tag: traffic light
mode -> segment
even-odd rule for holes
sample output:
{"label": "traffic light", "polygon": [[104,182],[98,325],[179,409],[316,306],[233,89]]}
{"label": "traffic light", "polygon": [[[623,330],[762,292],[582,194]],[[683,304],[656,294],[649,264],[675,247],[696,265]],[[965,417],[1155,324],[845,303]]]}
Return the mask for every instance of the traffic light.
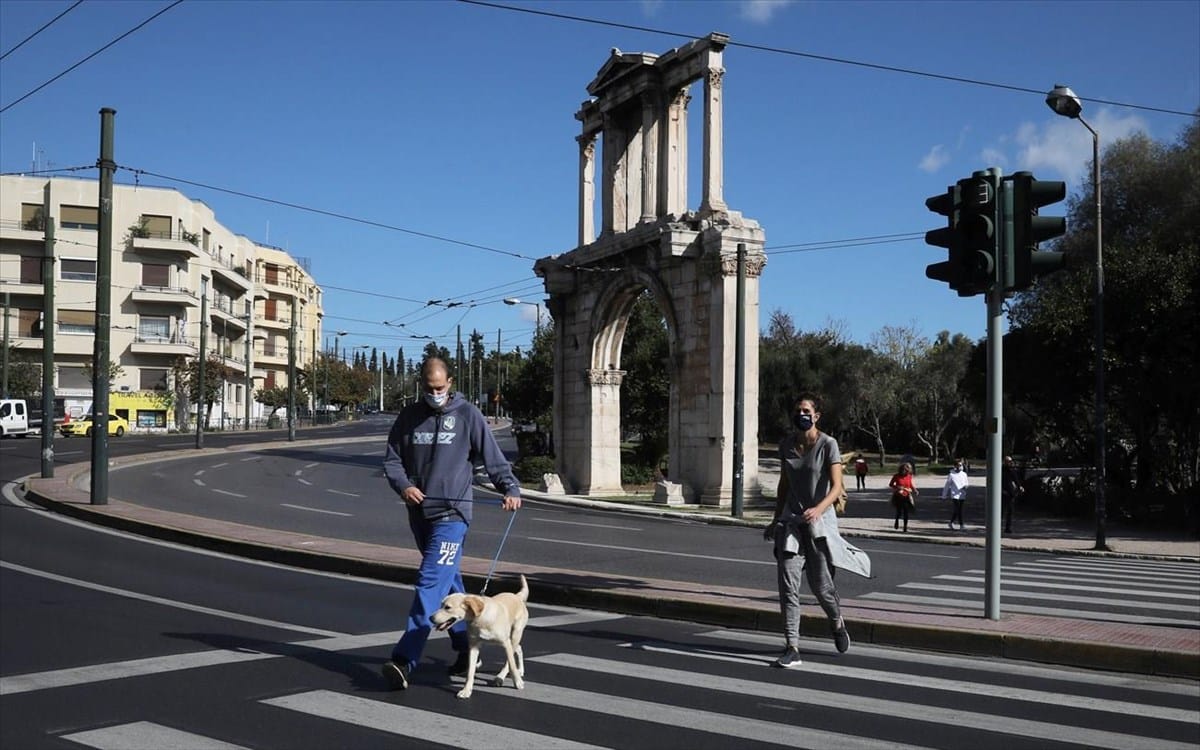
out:
{"label": "traffic light", "polygon": [[1008,257],[1005,267],[1003,286],[1005,291],[1021,291],[1030,288],[1037,277],[1059,270],[1064,266],[1064,253],[1038,250],[1038,243],[1062,236],[1066,230],[1066,219],[1060,216],[1039,216],[1039,208],[1064,200],[1066,193],[1065,183],[1060,181],[1039,181],[1029,172],[1018,172],[1011,176],[1011,193],[1012,229],[1009,243],[1006,248]]}
{"label": "traffic light", "polygon": [[958,291],[961,297],[987,292],[998,280],[1000,240],[999,229],[1000,218],[999,209],[1002,182],[999,170],[993,168],[988,170],[975,172],[972,177],[959,183],[962,188],[960,230],[964,238],[965,251],[962,259],[966,281]]}
{"label": "traffic light", "polygon": [[948,217],[948,227],[926,232],[926,244],[948,248],[948,260],[927,266],[926,277],[945,282],[962,297],[985,293],[997,280],[999,239],[998,226],[999,191],[1002,184],[999,170],[993,168],[986,171],[980,171],[948,188],[946,193],[926,199],[928,209]]}
{"label": "traffic light", "polygon": [[925,203],[928,209],[948,218],[947,227],[927,232],[925,238],[927,244],[947,248],[949,252],[949,260],[927,266],[925,274],[928,278],[947,282],[952,290],[957,290],[961,282],[961,264],[957,262],[961,249],[961,238],[959,234],[959,218],[960,188],[956,185],[948,187],[945,193],[928,198]]}

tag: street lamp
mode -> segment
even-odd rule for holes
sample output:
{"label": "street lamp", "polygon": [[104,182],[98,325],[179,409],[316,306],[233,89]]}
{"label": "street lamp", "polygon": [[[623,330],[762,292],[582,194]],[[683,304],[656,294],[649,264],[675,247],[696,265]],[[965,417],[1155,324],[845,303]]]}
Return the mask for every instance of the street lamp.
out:
{"label": "street lamp", "polygon": [[521,304],[535,306],[537,311],[536,314],[536,332],[539,337],[540,335],[541,321],[541,307],[540,303],[528,302],[523,301],[518,298],[505,298],[503,300],[504,304],[511,306]]}
{"label": "street lamp", "polygon": [[[330,363],[328,355],[329,348],[328,343],[328,335],[325,342],[325,352],[324,373],[325,377],[323,407],[322,422],[328,415],[328,409],[329,371]],[[334,337],[334,358],[336,361],[337,355],[338,338],[347,335],[348,331],[337,331]]]}
{"label": "street lamp", "polygon": [[1099,133],[1081,117],[1082,107],[1080,99],[1069,87],[1058,84],[1047,94],[1046,103],[1058,115],[1079,120],[1093,136],[1093,188],[1095,199],[1095,271],[1094,326],[1095,389],[1094,398],[1096,484],[1095,491],[1096,537],[1095,550],[1107,550],[1106,537],[1106,508],[1105,495],[1106,473],[1106,424],[1104,392],[1104,333],[1103,310],[1104,285],[1101,222],[1102,216]]}

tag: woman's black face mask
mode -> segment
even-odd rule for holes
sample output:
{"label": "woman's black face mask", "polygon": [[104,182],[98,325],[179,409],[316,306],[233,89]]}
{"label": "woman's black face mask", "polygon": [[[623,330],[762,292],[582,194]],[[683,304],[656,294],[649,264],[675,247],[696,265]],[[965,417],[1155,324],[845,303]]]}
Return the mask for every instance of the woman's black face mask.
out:
{"label": "woman's black face mask", "polygon": [[798,413],[793,415],[792,421],[797,430],[804,432],[806,432],[813,427],[814,421],[813,415],[809,414]]}

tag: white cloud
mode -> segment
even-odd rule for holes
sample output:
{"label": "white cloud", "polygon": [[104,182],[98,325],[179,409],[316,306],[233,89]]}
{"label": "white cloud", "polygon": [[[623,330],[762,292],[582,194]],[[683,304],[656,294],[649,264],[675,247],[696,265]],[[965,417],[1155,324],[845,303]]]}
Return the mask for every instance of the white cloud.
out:
{"label": "white cloud", "polygon": [[[1042,124],[1022,123],[1013,139],[1018,148],[1015,163],[1019,169],[1034,172],[1050,170],[1073,184],[1089,178],[1089,167],[1093,153],[1093,136],[1083,124],[1063,117],[1054,117]],[[1120,116],[1108,108],[1100,108],[1093,117],[1087,117],[1088,123],[1100,133],[1100,146],[1102,150],[1108,144],[1137,132],[1148,130],[1145,120],[1135,114]]]}
{"label": "white cloud", "polygon": [[933,173],[939,170],[947,164],[950,160],[950,156],[945,147],[941,144],[937,144],[921,159],[918,166],[922,170],[928,173]]}
{"label": "white cloud", "polygon": [[663,6],[665,0],[641,0],[640,4],[644,15],[648,17],[656,17]]}
{"label": "white cloud", "polygon": [[746,0],[739,4],[741,18],[757,23],[768,23],[778,11],[791,4],[793,0]]}
{"label": "white cloud", "polygon": [[1003,169],[1007,166],[1008,158],[1006,154],[999,148],[988,147],[983,149],[980,155],[981,163],[989,167],[994,166],[999,167]]}

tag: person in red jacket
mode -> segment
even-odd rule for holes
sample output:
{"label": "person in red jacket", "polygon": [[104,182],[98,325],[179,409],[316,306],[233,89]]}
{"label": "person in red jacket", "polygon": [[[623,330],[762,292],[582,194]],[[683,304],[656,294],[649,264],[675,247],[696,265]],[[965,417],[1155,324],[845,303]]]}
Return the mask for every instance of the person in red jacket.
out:
{"label": "person in red jacket", "polygon": [[891,478],[889,485],[893,490],[891,501],[896,511],[894,528],[899,529],[901,519],[903,519],[903,531],[907,532],[909,513],[911,509],[915,507],[915,498],[916,490],[913,483],[912,465],[906,462],[900,464],[898,473]]}

